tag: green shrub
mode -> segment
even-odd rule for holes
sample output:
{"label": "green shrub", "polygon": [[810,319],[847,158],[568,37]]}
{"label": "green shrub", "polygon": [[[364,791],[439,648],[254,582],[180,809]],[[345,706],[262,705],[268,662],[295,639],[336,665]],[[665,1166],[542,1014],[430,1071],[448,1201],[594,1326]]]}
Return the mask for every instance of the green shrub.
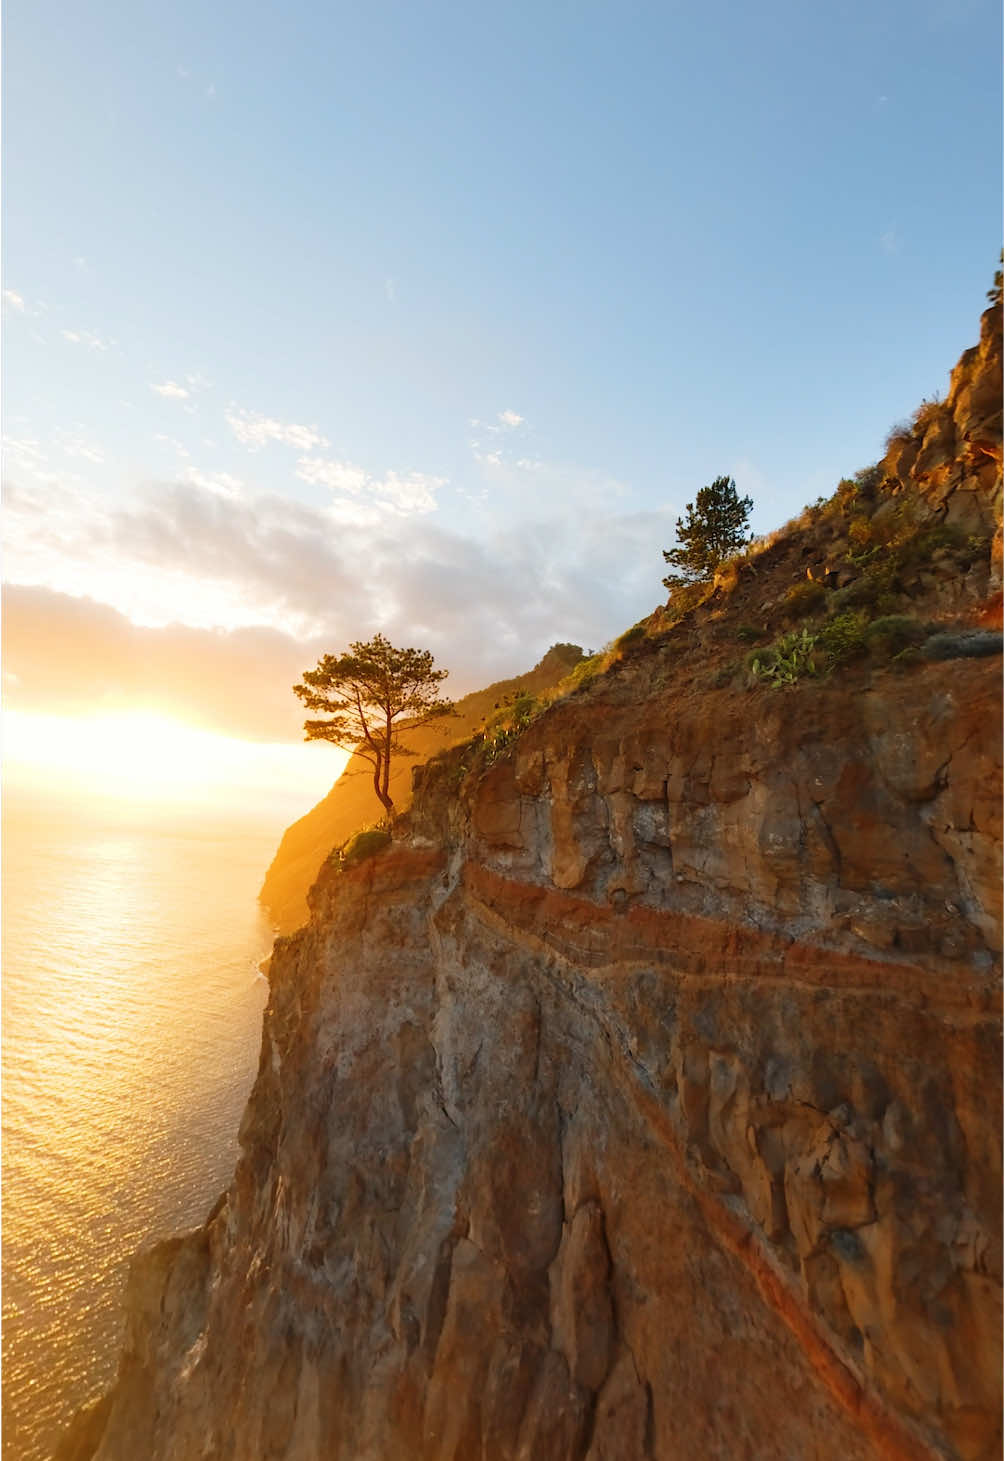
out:
{"label": "green shrub", "polygon": [[892,658],[919,645],[928,637],[930,626],[912,616],[894,614],[883,616],[874,620],[865,627],[864,638],[866,646],[872,654],[886,658]]}
{"label": "green shrub", "polygon": [[856,503],[860,492],[860,486],[856,480],[849,478],[844,478],[839,481],[833,500],[838,508],[845,513],[849,512]]}
{"label": "green shrub", "polygon": [[822,583],[807,579],[791,586],[783,596],[781,606],[783,611],[789,618],[796,619],[810,616],[821,611],[828,598],[828,591]]}
{"label": "green shrub", "polygon": [[893,612],[897,605],[897,599],[893,586],[895,565],[888,559],[871,566],[852,582],[833,592],[830,602],[831,609],[838,613],[854,609],[865,609],[879,613]]}
{"label": "green shrub", "polygon": [[836,616],[814,631],[805,628],[785,635],[766,648],[753,651],[747,658],[747,667],[754,680],[766,682],[777,688],[795,683],[804,678],[826,675],[837,666],[865,651],[865,629],[869,619],[864,613],[847,612]]}
{"label": "green shrub", "polygon": [[824,657],[818,653],[818,636],[805,629],[785,635],[766,650],[755,653],[748,658],[749,669],[754,679],[767,682],[776,688],[792,684],[802,678],[819,674],[825,669]]}
{"label": "green shrub", "polygon": [[641,621],[628,629],[614,641],[614,650],[620,650],[646,637],[647,627],[646,621]]}
{"label": "green shrub", "polygon": [[601,651],[582,660],[561,683],[562,688],[567,687],[569,691],[577,689],[593,680],[604,669],[607,656],[605,652]]}
{"label": "green shrub", "polygon": [[822,626],[818,633],[818,639],[821,650],[827,655],[828,667],[834,667],[863,653],[866,647],[865,632],[869,617],[863,612],[847,611],[835,616]]}
{"label": "green shrub", "polygon": [[372,857],[389,845],[392,833],[386,824],[379,823],[359,830],[344,843],[332,850],[328,860],[329,864],[338,870],[343,871]]}
{"label": "green shrub", "polygon": [[904,446],[912,439],[913,433],[911,422],[906,420],[894,424],[889,431],[885,440],[884,449],[884,457],[896,448]]}
{"label": "green shrub", "polygon": [[734,632],[734,639],[740,643],[754,644],[765,637],[765,631],[757,626],[744,624],[737,627]]}
{"label": "green shrub", "polygon": [[[491,764],[509,747],[516,742],[527,728],[547,707],[549,700],[537,697],[527,692],[522,692],[507,698],[486,725],[481,740],[481,759],[486,764]],[[567,680],[580,679],[585,661],[577,665]]]}
{"label": "green shrub", "polygon": [[685,584],[671,589],[667,603],[663,610],[664,622],[670,625],[677,623],[689,612],[701,605],[711,594],[713,586],[711,581],[699,581],[689,584]]}
{"label": "green shrub", "polygon": [[912,425],[915,432],[923,434],[932,423],[943,413],[946,403],[944,398],[938,394],[924,399],[912,415]]}
{"label": "green shrub", "polygon": [[862,514],[858,514],[849,521],[848,533],[849,548],[853,554],[859,554],[874,546],[871,521],[868,517]]}

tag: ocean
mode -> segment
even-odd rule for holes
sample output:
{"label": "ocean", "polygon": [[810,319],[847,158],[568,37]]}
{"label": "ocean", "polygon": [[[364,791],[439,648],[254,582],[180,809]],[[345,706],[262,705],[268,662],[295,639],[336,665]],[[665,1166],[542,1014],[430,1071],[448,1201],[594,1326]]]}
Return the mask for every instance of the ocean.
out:
{"label": "ocean", "polygon": [[251,823],[202,825],[192,817],[139,808],[58,815],[7,797],[4,812],[2,1439],[3,1461],[46,1461],[75,1408],[96,1396],[113,1380],[123,1324],[120,1306],[129,1256],[138,1247],[201,1221],[230,1178],[236,1160],[238,1122],[256,1071],[266,984],[257,967],[271,946],[271,931],[255,899],[282,828]]}

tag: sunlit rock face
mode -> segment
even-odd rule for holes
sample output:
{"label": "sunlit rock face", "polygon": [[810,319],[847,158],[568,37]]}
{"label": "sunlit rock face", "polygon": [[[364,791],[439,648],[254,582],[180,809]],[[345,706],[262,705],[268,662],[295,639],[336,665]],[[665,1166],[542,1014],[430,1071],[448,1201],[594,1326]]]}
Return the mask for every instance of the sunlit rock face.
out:
{"label": "sunlit rock face", "polygon": [[[412,810],[385,853],[315,884],[308,926],[275,948],[259,1075],[241,1127],[242,1157],[230,1188],[204,1227],[138,1258],[129,1285],[127,1342],[108,1412],[77,1431],[75,1456],[154,1461],[681,1461],[867,1461],[1000,1456],[1000,658],[972,656],[899,668],[868,663],[778,692],[711,687],[707,667],[731,610],[715,602],[670,634],[642,642],[615,670],[538,719],[506,757],[470,772],[455,751],[419,772]],[[995,579],[987,558],[952,601],[979,623]]]}

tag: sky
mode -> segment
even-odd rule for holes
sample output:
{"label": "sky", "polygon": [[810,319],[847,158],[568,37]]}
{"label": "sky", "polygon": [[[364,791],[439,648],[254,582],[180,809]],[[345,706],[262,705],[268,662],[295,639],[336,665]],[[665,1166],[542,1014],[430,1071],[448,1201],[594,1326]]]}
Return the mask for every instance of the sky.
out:
{"label": "sky", "polygon": [[556,640],[598,648],[657,605],[676,518],[701,486],[726,473],[754,500],[752,529],[769,532],[881,453],[888,429],[945,385],[959,353],[973,342],[1001,246],[1001,14],[991,0],[864,0],[860,3],[578,0],[277,5],[11,2],[6,6],[3,211],[5,696],[8,769],[65,775],[90,735],[111,787],[131,744],[159,744],[134,771],[176,798],[166,762],[217,752],[231,793],[262,775],[276,794],[307,806],[329,786],[338,752],[300,743],[302,708],[289,687],[318,657],[376,633],[433,651],[455,694],[531,667]]}

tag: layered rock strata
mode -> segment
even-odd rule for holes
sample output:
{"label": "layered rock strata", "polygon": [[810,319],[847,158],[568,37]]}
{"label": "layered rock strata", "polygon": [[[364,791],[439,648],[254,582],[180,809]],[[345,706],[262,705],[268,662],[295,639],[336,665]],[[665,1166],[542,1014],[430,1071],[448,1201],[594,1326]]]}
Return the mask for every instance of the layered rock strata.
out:
{"label": "layered rock strata", "polygon": [[709,707],[653,693],[641,707],[630,685],[557,709],[528,731],[516,755],[455,794],[456,756],[425,773],[411,818],[386,853],[314,887],[311,925],[276,947],[259,1074],[241,1129],[243,1154],[232,1186],[202,1229],[152,1251],[133,1267],[126,1355],[98,1457],[200,1457],[566,1461],[676,1457],[991,1458],[999,1445],[1000,1197],[996,931],[999,926],[997,666],[981,660],[881,676],[859,697],[818,685],[766,700],[755,719],[746,696],[719,696],[711,736]]}

